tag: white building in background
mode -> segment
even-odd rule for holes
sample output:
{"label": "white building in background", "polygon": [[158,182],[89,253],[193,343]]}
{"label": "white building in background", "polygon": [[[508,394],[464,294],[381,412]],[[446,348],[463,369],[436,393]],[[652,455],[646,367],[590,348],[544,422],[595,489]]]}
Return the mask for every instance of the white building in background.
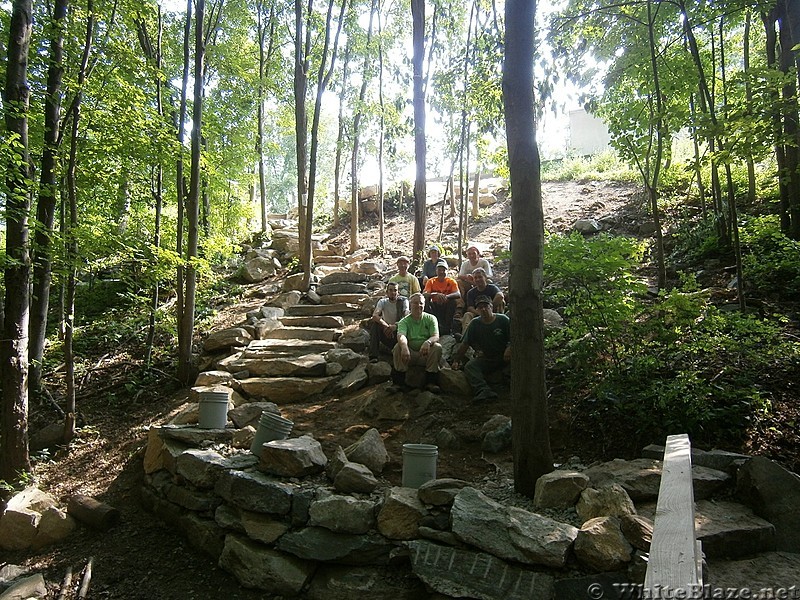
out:
{"label": "white building in background", "polygon": [[568,153],[574,155],[585,156],[597,154],[609,148],[610,136],[608,129],[604,122],[598,118],[588,113],[583,109],[569,111],[569,136]]}

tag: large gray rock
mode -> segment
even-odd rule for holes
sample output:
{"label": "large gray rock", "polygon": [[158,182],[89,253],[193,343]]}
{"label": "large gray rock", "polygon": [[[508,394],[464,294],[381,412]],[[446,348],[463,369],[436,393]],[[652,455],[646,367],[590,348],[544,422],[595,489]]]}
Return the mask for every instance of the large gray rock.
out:
{"label": "large gray rock", "polygon": [[194,386],[204,386],[229,385],[233,382],[233,378],[230,372],[219,370],[213,371],[206,371],[199,373],[195,381]]}
{"label": "large gray rock", "polygon": [[302,295],[300,291],[292,289],[284,292],[273,298],[266,303],[265,306],[270,307],[283,309],[285,314],[288,314],[288,311],[300,302]]}
{"label": "large gray rock", "polygon": [[332,377],[307,378],[291,377],[280,377],[266,378],[256,377],[242,380],[240,383],[245,393],[252,397],[262,398],[280,405],[305,400],[310,396],[323,392],[336,378]]}
{"label": "large gray rock", "polygon": [[211,334],[206,339],[203,344],[204,351],[209,352],[213,352],[224,349],[228,350],[232,347],[243,346],[247,346],[253,337],[244,328],[238,327],[234,327],[218,331]]}
{"label": "large gray rock", "polygon": [[69,535],[76,527],[75,520],[64,511],[58,508],[53,497],[33,486],[29,486],[11,498],[0,518],[0,548],[8,550],[18,550],[42,547],[60,541]]}
{"label": "large gray rock", "polygon": [[361,355],[349,348],[335,348],[325,353],[324,357],[327,362],[332,363],[337,363],[341,365],[344,371],[351,371],[361,363],[363,359]]}
{"label": "large gray rock", "polygon": [[266,411],[273,414],[280,415],[280,411],[275,403],[269,402],[253,402],[246,403],[233,409],[228,412],[228,416],[237,428],[243,428],[249,426],[257,429],[262,413]]}
{"label": "large gray rock", "polygon": [[220,473],[227,468],[228,464],[222,456],[213,450],[189,449],[179,455],[176,461],[177,474],[199,489],[208,489],[213,488]]}
{"label": "large gray rock", "polygon": [[368,279],[366,275],[362,273],[350,272],[335,272],[327,275],[320,280],[320,284],[324,285],[338,283],[354,283],[365,284]]}
{"label": "large gray rock", "polygon": [[470,386],[463,371],[459,370],[458,371],[447,368],[439,370],[439,384],[444,392],[469,397],[473,394]]}
{"label": "large gray rock", "polygon": [[284,356],[269,358],[243,358],[229,364],[229,368],[236,371],[247,371],[251,377],[278,377],[282,376],[295,377],[321,377],[326,375],[326,361],[322,355],[310,353],[302,356]]}
{"label": "large gray rock", "polygon": [[362,435],[360,439],[344,450],[349,461],[362,464],[369,468],[373,473],[377,475],[381,473],[389,460],[389,456],[382,438],[376,428],[371,428]]}
{"label": "large gray rock", "polygon": [[652,520],[640,515],[629,514],[620,516],[620,528],[627,541],[635,548],[643,552],[649,553],[652,539],[653,529],[653,524]]}
{"label": "large gray rock", "polygon": [[444,546],[423,540],[415,540],[407,543],[411,553],[412,571],[431,588],[447,597],[465,598],[476,598],[484,600],[496,600],[500,598],[508,600],[550,600],[553,596],[553,577],[547,574],[526,570],[505,562],[490,554]]}
{"label": "large gray rock", "polygon": [[618,484],[612,484],[598,489],[592,488],[587,488],[582,491],[576,506],[576,512],[583,522],[596,517],[607,516],[618,516],[636,514],[635,506],[624,488]]}
{"label": "large gray rock", "polygon": [[[661,461],[649,459],[637,459],[629,461],[616,459],[587,469],[585,473],[590,479],[593,487],[597,488],[614,483],[619,483],[635,502],[653,500],[657,498],[660,484],[662,466]],[[730,480],[730,476],[724,472],[695,465],[692,469],[693,488],[695,500],[707,498]]]}
{"label": "large gray rock", "polygon": [[538,508],[568,508],[574,506],[581,493],[589,485],[589,479],[585,474],[575,471],[557,469],[538,478],[535,486],[534,505]]}
{"label": "large gray rock", "polygon": [[330,315],[323,315],[319,316],[284,316],[280,318],[280,322],[287,327],[310,327],[323,328],[340,329],[345,326],[344,320],[340,316]]}
{"label": "large gray rock", "polygon": [[365,365],[359,365],[348,373],[337,382],[334,388],[337,392],[344,394],[355,392],[365,386],[368,381],[368,377]]}
{"label": "large gray rock", "polygon": [[285,515],[291,510],[294,487],[259,472],[246,472],[233,470],[222,473],[215,486],[215,492],[230,504],[243,509],[261,513]]}
{"label": "large gray rock", "polygon": [[442,478],[428,481],[422,484],[418,489],[418,498],[425,504],[437,506],[449,506],[454,500],[456,496],[463,488],[469,486],[468,482],[462,480],[451,478]]}
{"label": "large gray rock", "polygon": [[274,593],[292,596],[297,595],[312,577],[315,567],[314,563],[290,556],[231,534],[226,536],[224,549],[219,560],[220,566],[233,574],[243,586],[260,589]]}
{"label": "large gray rock", "polygon": [[584,523],[577,535],[574,546],[575,554],[580,562],[598,572],[620,570],[631,560],[633,549],[622,533],[619,520],[615,517],[597,517]]}
{"label": "large gray rock", "polygon": [[452,531],[460,540],[501,558],[523,563],[561,567],[565,564],[568,552],[577,535],[577,528],[515,507],[507,508],[474,489],[468,487],[460,491],[454,501],[451,511]]}
{"label": "large gray rock", "polygon": [[259,470],[268,473],[284,477],[301,477],[323,471],[327,460],[319,442],[310,436],[305,435],[297,438],[270,441],[262,445],[260,456]]}
{"label": "large gray rock", "polygon": [[756,514],[770,521],[776,527],[776,549],[791,552],[800,552],[800,477],[767,458],[756,456],[743,465],[738,472],[736,490],[737,496],[753,508]]}
{"label": "large gray rock", "polygon": [[703,542],[703,553],[710,558],[737,558],[775,550],[776,529],[773,524],[755,515],[749,508],[735,502],[702,500],[697,502],[695,511],[696,537]]}
{"label": "large gray rock", "polygon": [[307,341],[320,341],[333,342],[340,336],[340,331],[335,329],[303,326],[304,327],[279,327],[266,332],[262,335],[262,339],[302,340]]}
{"label": "large gray rock", "polygon": [[309,316],[332,315],[345,315],[359,312],[360,308],[357,304],[343,303],[336,304],[308,305],[296,305],[288,308],[286,312],[288,316]]}
{"label": "large gray rock", "polygon": [[420,522],[427,512],[424,506],[417,497],[417,490],[412,488],[392,487],[386,493],[383,505],[378,515],[377,523],[379,532],[384,536],[390,539],[403,540],[409,540],[418,537],[418,533]]}
{"label": "large gray rock", "polygon": [[309,510],[309,526],[321,526],[336,532],[343,533],[361,534],[366,533],[376,525],[376,503],[371,500],[359,500],[351,496],[339,495],[332,495],[312,503]]}
{"label": "large gray rock", "polygon": [[289,529],[289,525],[283,520],[277,520],[267,515],[244,510],[241,510],[239,521],[242,528],[250,539],[268,544],[272,544]]}
{"label": "large gray rock", "polygon": [[383,565],[388,564],[394,545],[382,536],[375,534],[358,535],[352,534],[337,533],[322,527],[306,527],[285,534],[278,540],[277,549],[303,559],[319,561],[332,561],[343,564],[360,565]]}
{"label": "large gray rock", "polygon": [[15,580],[11,586],[0,595],[0,599],[5,600],[28,600],[34,598],[46,598],[48,594],[48,590],[43,576],[40,572],[33,575]]}
{"label": "large gray rock", "polygon": [[365,466],[361,464],[347,461],[343,464],[334,477],[333,485],[336,490],[345,493],[355,492],[360,493],[370,493],[378,487],[378,482],[372,472]]}
{"label": "large gray rock", "polygon": [[395,567],[351,566],[323,565],[319,567],[304,597],[310,600],[352,600],[356,598],[404,600],[418,600],[427,596],[424,586],[420,580],[409,573]]}
{"label": "large gray rock", "polygon": [[362,283],[344,282],[339,282],[337,283],[330,283],[317,286],[316,292],[321,296],[336,294],[351,294],[366,293],[366,285]]}
{"label": "large gray rock", "polygon": [[252,283],[260,282],[272,276],[276,273],[276,269],[280,267],[280,263],[273,258],[261,257],[256,257],[244,263],[238,272],[238,276],[247,282]]}
{"label": "large gray rock", "polygon": [[187,445],[196,447],[202,445],[206,442],[211,442],[219,444],[230,444],[233,436],[233,429],[228,428],[222,429],[201,429],[197,427],[189,426],[182,426],[164,425],[157,428],[159,435],[166,440],[173,440]]}
{"label": "large gray rock", "polygon": [[322,354],[336,347],[336,343],[319,340],[280,340],[267,339],[263,340],[255,340],[249,344],[239,359],[255,359],[278,358],[290,356],[304,356],[310,354]]}

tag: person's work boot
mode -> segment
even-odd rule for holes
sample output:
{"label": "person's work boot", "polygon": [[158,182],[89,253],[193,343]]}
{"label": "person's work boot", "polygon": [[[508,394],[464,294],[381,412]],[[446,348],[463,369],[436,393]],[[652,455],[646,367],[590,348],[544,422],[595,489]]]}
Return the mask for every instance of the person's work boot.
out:
{"label": "person's work boot", "polygon": [[442,390],[438,384],[438,373],[426,372],[426,382],[425,389],[433,393],[438,393]]}

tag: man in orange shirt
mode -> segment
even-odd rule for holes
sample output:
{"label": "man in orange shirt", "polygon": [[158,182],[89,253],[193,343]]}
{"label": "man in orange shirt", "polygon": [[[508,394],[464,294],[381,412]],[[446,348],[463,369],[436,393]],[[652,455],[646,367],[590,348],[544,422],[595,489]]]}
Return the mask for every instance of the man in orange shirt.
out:
{"label": "man in orange shirt", "polygon": [[457,281],[447,276],[447,263],[441,259],[436,266],[436,277],[428,280],[425,285],[424,295],[426,300],[425,310],[435,316],[438,322],[440,333],[444,335],[450,334],[457,303],[461,296],[459,291]]}

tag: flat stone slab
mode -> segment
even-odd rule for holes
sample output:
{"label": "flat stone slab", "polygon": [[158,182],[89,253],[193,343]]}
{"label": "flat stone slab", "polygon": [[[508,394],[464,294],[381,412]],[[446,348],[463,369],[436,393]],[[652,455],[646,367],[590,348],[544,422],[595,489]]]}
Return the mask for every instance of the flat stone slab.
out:
{"label": "flat stone slab", "polygon": [[306,316],[282,317],[278,320],[286,327],[307,327],[328,328],[335,329],[345,327],[344,321],[340,316],[328,315],[321,316]]}
{"label": "flat stone slab", "polygon": [[[591,486],[596,488],[614,483],[620,484],[634,501],[643,501],[654,500],[658,497],[662,468],[662,461],[650,459],[637,459],[629,461],[621,459],[616,459],[611,461],[597,465],[586,470],[585,474],[590,478]],[[706,498],[732,478],[725,472],[700,466],[692,466],[692,476],[695,501]]]}
{"label": "flat stone slab", "polygon": [[303,356],[284,356],[272,358],[261,358],[241,359],[231,362],[228,366],[233,372],[247,370],[251,376],[260,377],[279,377],[283,376],[298,377],[321,377],[326,375],[327,363],[323,355],[319,354],[308,354]]}
{"label": "flat stone slab", "polygon": [[329,255],[315,255],[314,262],[318,264],[324,264],[328,265],[332,264],[336,264],[338,265],[347,263],[344,256]]}
{"label": "flat stone slab", "polygon": [[341,282],[339,283],[330,283],[317,286],[315,291],[321,296],[337,294],[347,294],[366,293],[366,285],[362,283]]}
{"label": "flat stone slab", "polygon": [[[327,275],[320,280],[320,284],[324,285],[336,283],[367,283],[368,278],[365,274],[353,272],[339,272]],[[339,259],[344,257],[335,257]]]}
{"label": "flat stone slab", "polygon": [[548,600],[552,599],[553,577],[547,574],[523,569],[499,559],[490,554],[444,546],[423,540],[415,540],[407,543],[411,553],[412,572],[424,582],[436,591],[446,596],[474,598],[485,600]]}
{"label": "flat stone slab", "polygon": [[321,303],[325,305],[338,304],[354,304],[359,305],[365,301],[370,296],[366,293],[353,293],[351,294],[338,294],[321,296]]}
{"label": "flat stone slab", "polygon": [[280,327],[266,332],[262,335],[266,339],[296,340],[311,341],[319,341],[334,342],[341,334],[341,330],[327,328],[311,327]]}
{"label": "flat stone slab", "polygon": [[771,523],[755,515],[751,509],[739,503],[728,501],[717,501],[701,500],[696,503],[695,516],[696,537],[703,542],[703,552],[710,558],[737,558],[773,550],[775,549],[775,528]]}
{"label": "flat stone slab", "polygon": [[[800,587],[800,554],[785,552],[770,552],[750,558],[739,560],[709,560],[707,582],[713,588],[728,588],[758,590],[769,588],[776,590],[781,587],[787,590],[792,586]],[[763,598],[777,598],[782,597],[777,595],[769,596],[763,594]],[[791,594],[784,597],[792,598]]]}
{"label": "flat stone slab", "polygon": [[256,340],[252,341],[241,355],[241,359],[264,358],[272,358],[279,357],[283,355],[290,355],[299,356],[309,354],[322,354],[336,347],[336,343],[331,341],[315,340],[300,340],[292,339],[288,340],[272,339],[265,340]]}
{"label": "flat stone slab", "polygon": [[287,316],[308,316],[331,315],[336,315],[352,313],[360,311],[360,307],[355,304],[338,302],[334,304],[310,305],[296,305],[289,307],[286,311]]}
{"label": "flat stone slab", "polygon": [[337,377],[304,378],[294,377],[255,377],[239,381],[242,388],[248,395],[262,398],[280,405],[308,399],[309,396],[323,392]]}

